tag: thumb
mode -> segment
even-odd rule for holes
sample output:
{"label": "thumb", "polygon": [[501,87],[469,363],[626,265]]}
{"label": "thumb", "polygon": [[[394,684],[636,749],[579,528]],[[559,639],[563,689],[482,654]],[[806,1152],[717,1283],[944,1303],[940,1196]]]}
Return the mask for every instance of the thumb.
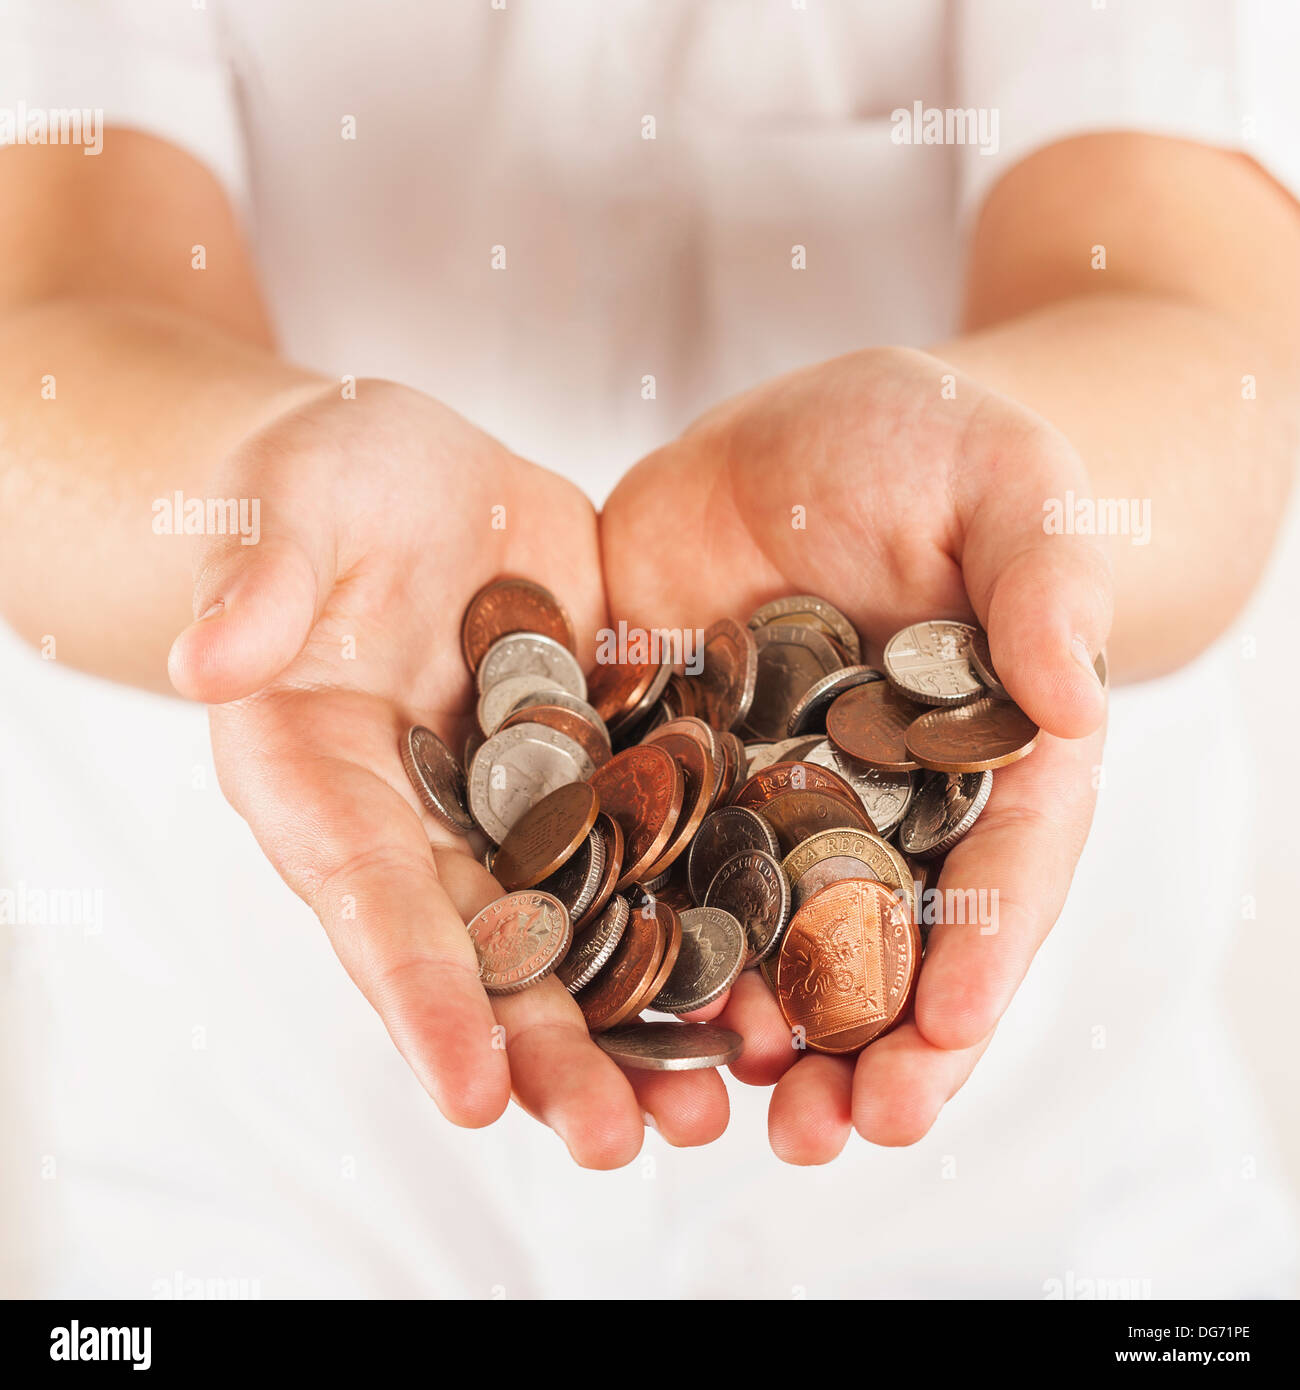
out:
{"label": "thumb", "polygon": [[1029,717],[1049,733],[1066,738],[1081,738],[1099,727],[1105,716],[1105,694],[1093,663],[1108,635],[1114,610],[1110,559],[1101,538],[1050,523],[1067,509],[1068,499],[1091,496],[1082,462],[1062,437],[1046,427],[1006,441],[1000,456],[974,471],[985,478],[979,496],[970,504],[963,524],[962,565],[969,597],[988,634],[990,651],[999,680]]}
{"label": "thumb", "polygon": [[261,536],[256,544],[246,545],[238,535],[212,537],[200,553],[194,595],[195,621],[177,636],[169,654],[168,669],[172,683],[182,696],[214,705],[251,695],[279,674],[301,652],[328,595],[333,580],[310,536],[286,532]]}

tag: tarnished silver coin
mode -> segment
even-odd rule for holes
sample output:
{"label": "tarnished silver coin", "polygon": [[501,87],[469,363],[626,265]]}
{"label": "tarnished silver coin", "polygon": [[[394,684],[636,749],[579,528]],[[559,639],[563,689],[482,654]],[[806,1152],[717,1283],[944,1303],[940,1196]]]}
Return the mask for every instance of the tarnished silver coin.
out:
{"label": "tarnished silver coin", "polygon": [[748,948],[744,930],[731,913],[712,907],[694,907],[681,911],[682,941],[677,961],[667,981],[649,1006],[662,1012],[681,1013],[699,1009],[719,998],[732,985],[742,969]]}
{"label": "tarnished silver coin", "polygon": [[496,732],[506,717],[513,712],[517,703],[524,697],[544,693],[548,695],[553,692],[557,695],[565,693],[546,676],[533,674],[504,677],[488,688],[479,696],[476,713],[480,728],[489,736]]}
{"label": "tarnished silver coin", "polygon": [[417,725],[411,727],[401,741],[400,752],[404,768],[425,807],[452,830],[463,833],[472,829],[474,823],[466,804],[466,779],[463,770],[442,741],[429,729]]}
{"label": "tarnished silver coin", "polygon": [[657,1071],[679,1071],[720,1067],[738,1058],[743,1048],[743,1040],[739,1034],[711,1023],[696,1023],[651,1021],[633,1023],[594,1034],[594,1041],[622,1066]]}
{"label": "tarnished silver coin", "polygon": [[745,933],[748,947],[744,968],[755,965],[770,956],[777,948],[789,919],[791,904],[790,885],[780,864],[772,854],[762,851],[745,851],[733,857],[719,868],[706,893],[704,906],[720,908],[730,913],[739,921]]}
{"label": "tarnished silver coin", "polygon": [[606,852],[604,836],[599,830],[593,829],[582,844],[559,869],[537,885],[540,890],[550,893],[565,905],[575,923],[583,917],[593,902],[601,883],[605,868]]}
{"label": "tarnished silver coin", "polygon": [[687,858],[687,880],[691,895],[696,904],[702,904],[715,874],[728,860],[747,850],[761,850],[773,856],[777,855],[778,845],[776,834],[761,815],[745,807],[725,806],[714,810],[704,819],[690,846]]}
{"label": "tarnished silver coin", "polygon": [[856,663],[861,659],[859,635],[845,615],[827,601],[812,595],[797,595],[776,600],[762,606],[748,619],[748,627],[755,629],[770,625],[795,625],[820,629],[837,640],[849,653],[849,660]]}
{"label": "tarnished silver coin", "polygon": [[992,661],[987,632],[982,629],[976,629],[972,638],[969,653],[970,664],[985,687],[987,693],[1000,700],[1007,700],[1011,698],[998,677]]}
{"label": "tarnished silver coin", "polygon": [[557,968],[556,974],[571,994],[576,994],[595,978],[611,958],[621,939],[630,915],[628,900],[620,894],[612,896],[602,914],[577,937],[565,958]]}
{"label": "tarnished silver coin", "polygon": [[964,704],[985,694],[985,688],[970,661],[971,643],[977,629],[969,624],[950,620],[932,620],[911,625],[894,634],[886,645],[883,659],[886,676],[895,687],[912,700],[929,705],[952,706]]}
{"label": "tarnished silver coin", "polygon": [[789,737],[815,732],[825,733],[825,713],[838,695],[851,688],[884,679],[883,673],[868,666],[856,665],[842,668],[827,675],[810,687],[791,709],[786,732]]}
{"label": "tarnished silver coin", "polygon": [[778,740],[785,735],[792,710],[809,689],[825,676],[841,668],[844,663],[826,636],[811,628],[782,624],[761,627],[753,633],[758,650],[755,692],[745,727],[757,739]]}
{"label": "tarnished silver coin", "polygon": [[546,676],[553,685],[585,700],[587,692],[585,676],[576,658],[568,648],[552,638],[537,633],[514,633],[501,637],[488,649],[476,671],[476,685],[480,694],[503,679],[514,676],[527,675]]}
{"label": "tarnished silver coin", "polygon": [[898,843],[903,852],[919,859],[933,858],[946,853],[972,828],[987,802],[992,788],[993,774],[990,770],[967,774],[927,773],[920,784],[908,813],[899,828]]}
{"label": "tarnished silver coin", "polygon": [[765,770],[776,763],[802,761],[806,753],[822,741],[823,735],[812,734],[765,743],[752,743],[744,745],[747,763],[738,781],[742,783],[757,772]]}
{"label": "tarnished silver coin", "polygon": [[489,994],[512,994],[531,986],[553,971],[569,949],[573,927],[568,912],[558,900],[536,888],[504,895],[480,911],[467,926],[477,952],[482,983]]}
{"label": "tarnished silver coin", "polygon": [[846,754],[825,738],[805,754],[803,760],[836,773],[852,788],[881,836],[886,836],[900,823],[912,800],[914,785],[912,775],[906,772],[888,772],[874,768]]}
{"label": "tarnished silver coin", "polygon": [[470,768],[468,783],[468,804],[475,821],[486,834],[499,845],[516,821],[545,795],[568,783],[587,780],[595,769],[593,761],[576,741],[541,724],[521,723],[489,737],[479,749]]}

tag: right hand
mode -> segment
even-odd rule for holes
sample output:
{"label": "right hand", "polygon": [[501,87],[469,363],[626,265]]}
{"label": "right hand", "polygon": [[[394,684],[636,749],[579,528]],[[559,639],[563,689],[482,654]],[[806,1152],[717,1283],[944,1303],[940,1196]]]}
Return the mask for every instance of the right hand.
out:
{"label": "right hand", "polygon": [[473,689],[458,643],[461,618],[472,595],[497,574],[515,573],[549,586],[574,619],[580,658],[590,667],[596,627],[606,621],[595,513],[578,488],[519,458],[431,399],[388,382],[360,382],[355,401],[324,394],[274,420],[235,449],[213,495],[261,499],[261,543],[244,546],[237,535],[206,537],[196,567],[193,622],[174,643],[168,670],[181,694],[210,704],[214,757],[223,790],[285,881],[316,912],[346,970],[380,1015],[396,1045],[449,1121],[484,1126],[500,1116],[510,1096],[558,1133],[579,1165],[604,1168],[627,1164],[639,1150],[648,1113],[671,1144],[705,1143],[721,1134],[728,1116],[725,1088],[716,1072],[626,1075],[591,1041],[578,1006],[554,977],[515,996],[488,998],[464,923],[502,891],[463,841],[425,812],[401,765],[398,740],[410,723],[425,723],[460,754]]}

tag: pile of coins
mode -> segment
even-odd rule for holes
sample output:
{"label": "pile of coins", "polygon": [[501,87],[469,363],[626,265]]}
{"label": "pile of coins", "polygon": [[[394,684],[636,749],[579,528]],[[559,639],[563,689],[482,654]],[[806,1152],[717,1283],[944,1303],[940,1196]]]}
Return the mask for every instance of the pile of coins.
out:
{"label": "pile of coins", "polygon": [[464,615],[461,647],[478,689],[477,722],[461,764],[432,731],[416,726],[404,737],[403,762],[427,809],[457,832],[487,836],[484,862],[506,892],[469,923],[488,993],[514,993],[554,973],[574,996],[596,1041],[624,1065],[669,1069],[722,1065],[740,1053],[740,1037],[714,1025],[639,1021],[642,1010],[677,1016],[704,1008],[724,994],[747,967],[761,970],[800,1046],[831,1053],[855,1052],[896,1024],[910,1002],[923,949],[917,901],[937,877],[945,853],[971,829],[989,799],[994,770],[1029,754],[1039,733],[998,682],[984,633],[965,623],[939,619],[906,627],[885,644],[879,669],[863,664],[860,637],[842,613],[821,598],[799,595],[765,604],[744,623],[726,617],[711,626],[690,663],[664,641],[653,660],[606,663],[584,676],[568,616],[548,590],[527,580],[504,577],[480,590]]}

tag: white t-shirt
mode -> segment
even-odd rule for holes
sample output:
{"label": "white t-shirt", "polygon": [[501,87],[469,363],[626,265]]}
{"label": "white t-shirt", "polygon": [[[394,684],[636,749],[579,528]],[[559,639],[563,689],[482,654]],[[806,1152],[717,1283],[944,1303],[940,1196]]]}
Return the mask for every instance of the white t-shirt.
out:
{"label": "white t-shirt", "polygon": [[[264,1295],[1041,1296],[1101,1278],[1156,1296],[1274,1293],[1293,1278],[1291,1221],[1266,1132],[1230,1059],[1217,1014],[1250,826],[1218,812],[1252,800],[1239,713],[1215,653],[1171,679],[1116,693],[1098,818],[1069,905],[973,1078],[919,1146],[887,1152],[853,1139],[839,1161],[818,1171],[783,1168],[766,1148],[766,1093],[732,1084],[733,1126],[708,1150],[674,1151],[651,1134],[638,1161],[616,1174],[578,1171],[556,1138],[516,1110],[488,1132],[459,1132],[439,1117],[336,962],[311,914],[282,886],[216,788],[202,710],[111,685],[43,661],[0,633],[0,883],[26,920],[0,929],[3,1244],[0,1273],[12,1293],[160,1297],[205,1288]],[[1299,188],[1296,94],[1280,59],[1300,49],[1291,7],[1205,3],[887,4],[737,0],[469,0],[443,4],[126,0],[95,4],[0,0],[0,95],[31,108],[84,107],[174,141],[213,168],[245,218],[285,352],[327,373],[390,376],[432,393],[527,456],[570,475],[601,500],[624,469],[724,395],[793,366],[873,343],[927,344],[954,330],[966,230],[991,182],[1033,148],[1084,129],[1139,128],[1240,147]],[[973,144],[916,145],[890,138],[915,105],[982,111]],[[1178,833],[1166,826],[1176,784]]]}

